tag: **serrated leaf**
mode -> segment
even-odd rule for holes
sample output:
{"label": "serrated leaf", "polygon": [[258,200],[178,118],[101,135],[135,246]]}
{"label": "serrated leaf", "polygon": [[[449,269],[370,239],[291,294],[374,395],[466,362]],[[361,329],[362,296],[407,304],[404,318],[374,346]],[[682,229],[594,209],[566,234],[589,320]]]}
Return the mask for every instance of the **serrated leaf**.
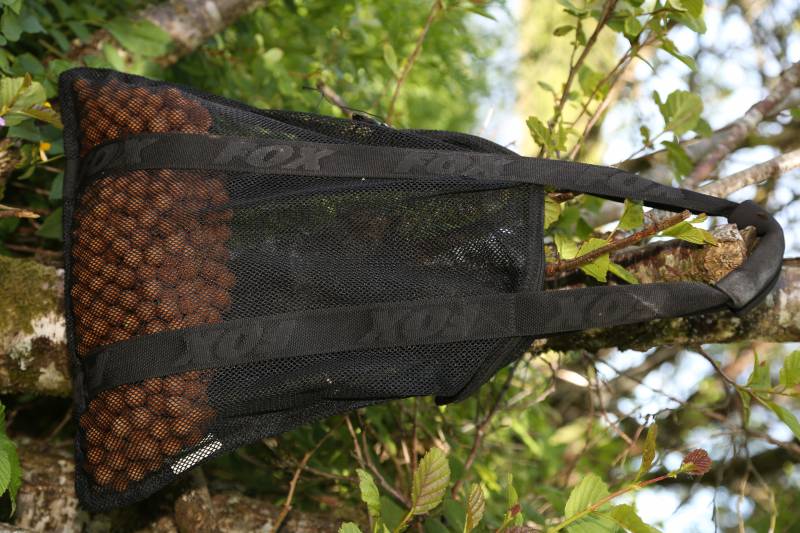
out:
{"label": "serrated leaf", "polygon": [[[11,503],[11,514],[15,513],[16,503],[16,497],[22,481],[22,472],[17,448],[14,442],[9,439],[3,434],[0,438],[0,455],[6,456],[9,466],[9,478],[7,486]],[[5,431],[5,424],[2,423],[3,431]]]}
{"label": "serrated leaf", "polygon": [[561,214],[561,204],[553,199],[546,195],[545,198],[544,221],[544,228],[546,229],[550,227],[551,225],[557,221]]}
{"label": "serrated leaf", "polygon": [[9,484],[11,479],[11,467],[9,458],[7,453],[0,447],[0,494],[2,494],[9,488]]}
{"label": "serrated leaf", "polygon": [[703,102],[699,95],[687,91],[677,90],[669,94],[665,102],[661,102],[659,98],[654,98],[665,121],[665,130],[671,131],[677,136],[681,136],[694,128],[698,121],[703,111]]}
{"label": "serrated leaf", "polygon": [[575,522],[567,527],[568,533],[617,533],[618,529],[617,525],[611,518],[600,512],[596,512],[588,515]]}
{"label": "serrated leaf", "polygon": [[584,65],[580,69],[578,73],[578,82],[584,95],[589,96],[593,94],[595,99],[602,100],[608,92],[608,86],[606,82],[601,86],[598,85],[604,80],[604,75]]}
{"label": "serrated leaf", "polygon": [[642,226],[644,222],[643,202],[625,199],[624,204],[624,210],[617,227],[618,230],[631,230]]}
{"label": "serrated leaf", "polygon": [[591,505],[609,495],[609,491],[607,485],[600,477],[593,473],[589,473],[572,489],[565,507],[565,517],[569,518],[586,509]]}
{"label": "serrated leaf", "polygon": [[766,403],[769,407],[778,417],[785,424],[790,428],[796,438],[800,439],[800,422],[792,412],[777,403],[770,401],[766,401]]}
{"label": "serrated leaf", "polygon": [[605,514],[610,518],[618,525],[631,533],[658,533],[659,530],[645,523],[638,515],[633,507],[627,504],[621,504],[613,507]]}
{"label": "serrated leaf", "polygon": [[661,232],[662,236],[669,236],[695,244],[709,244],[716,245],[717,241],[711,233],[701,228],[696,227],[685,221],[683,221]]}
{"label": "serrated leaf", "polygon": [[542,121],[535,117],[532,116],[527,119],[526,123],[534,141],[540,146],[547,148],[551,145],[551,136],[549,130]]}
{"label": "serrated leaf", "polygon": [[562,234],[558,233],[554,235],[553,239],[560,258],[568,260],[577,256],[578,252],[578,246],[571,238]]}
{"label": "serrated leaf", "polygon": [[639,279],[632,273],[620,265],[611,261],[609,265],[608,271],[616,276],[622,280],[630,284],[639,284]]}
{"label": "serrated leaf", "polygon": [[800,350],[793,352],[787,356],[780,371],[779,380],[780,384],[789,387],[797,385],[800,385]]}
{"label": "serrated leaf", "polygon": [[683,63],[693,71],[697,71],[697,64],[693,57],[681,53],[673,42],[667,38],[662,38],[661,48],[668,53]]}
{"label": "serrated leaf", "polygon": [[692,171],[694,164],[680,143],[671,141],[663,141],[662,144],[665,148],[667,153],[667,159],[674,171],[676,176],[679,178],[687,175]]}
{"label": "serrated leaf", "polygon": [[754,355],[754,363],[753,370],[747,381],[746,386],[760,389],[765,388],[771,388],[771,383],[770,370],[766,362],[760,362],[757,352]]}
{"label": "serrated leaf", "polygon": [[411,514],[417,515],[426,513],[438,506],[443,499],[450,477],[450,467],[445,453],[437,448],[431,448],[421,460],[413,476],[412,493],[412,503]]}
{"label": "serrated leaf", "polygon": [[118,42],[127,50],[132,53],[145,57],[158,57],[167,54],[171,40],[170,35],[150,21],[143,19],[132,21],[126,17],[121,17],[107,22],[105,27]]}
{"label": "serrated leaf", "polygon": [[[597,280],[603,282],[607,281],[607,275],[610,265],[610,255],[607,253],[598,257],[590,262],[580,266],[580,268],[583,272]],[[576,257],[579,257],[606,245],[607,241],[603,239],[592,238],[583,243],[579,249]]]}
{"label": "serrated leaf", "polygon": [[342,523],[337,533],[362,533],[360,527],[356,524],[352,522],[346,522]]}
{"label": "serrated leaf", "polygon": [[375,518],[379,518],[381,513],[380,500],[380,495],[377,487],[371,475],[363,469],[357,469],[357,473],[359,480],[359,487],[362,501],[367,505],[369,515]]}
{"label": "serrated leaf", "polygon": [[391,44],[387,42],[383,46],[383,54],[384,60],[392,72],[397,76],[399,73],[399,69],[396,52]]}
{"label": "serrated leaf", "polygon": [[641,479],[650,469],[654,460],[656,452],[656,444],[658,428],[655,422],[648,428],[642,453],[642,461],[636,477],[637,480]]}
{"label": "serrated leaf", "polygon": [[704,5],[704,0],[670,0],[670,4],[679,9],[685,10],[690,16],[694,18],[698,18],[702,16]]}
{"label": "serrated leaf", "polygon": [[468,496],[465,522],[464,533],[468,533],[475,529],[482,519],[485,509],[485,501],[482,487],[478,484],[473,484]]}

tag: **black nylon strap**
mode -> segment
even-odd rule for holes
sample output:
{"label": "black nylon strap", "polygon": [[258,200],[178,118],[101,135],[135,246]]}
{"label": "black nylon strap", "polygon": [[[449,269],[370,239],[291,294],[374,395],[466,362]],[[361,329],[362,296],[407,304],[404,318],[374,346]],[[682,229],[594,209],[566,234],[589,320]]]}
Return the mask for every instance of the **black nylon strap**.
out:
{"label": "black nylon strap", "polygon": [[152,168],[218,170],[223,171],[308,176],[324,178],[427,179],[456,177],[475,182],[528,183],[583,192],[621,201],[626,198],[643,201],[649,206],[673,211],[685,209],[725,217],[739,204],[687,190],[665,186],[618,169],[567,161],[531,158],[512,155],[457,151],[426,150],[380,146],[316,143],[279,139],[167,133],[163,134],[143,134],[97,146],[84,158],[81,171],[84,178],[119,169],[131,170]]}
{"label": "black nylon strap", "polygon": [[103,389],[152,377],[205,368],[223,368],[272,359],[403,346],[427,345],[471,340],[529,336],[536,336],[640,322],[644,320],[690,314],[700,309],[714,309],[725,305],[729,301],[723,293],[705,284],[684,282],[664,284],[658,283],[638,286],[596,287],[559,291],[535,291],[456,298],[445,298],[316,310],[227,321],[223,323],[138,337],[102,349],[84,358],[87,386],[91,395]]}

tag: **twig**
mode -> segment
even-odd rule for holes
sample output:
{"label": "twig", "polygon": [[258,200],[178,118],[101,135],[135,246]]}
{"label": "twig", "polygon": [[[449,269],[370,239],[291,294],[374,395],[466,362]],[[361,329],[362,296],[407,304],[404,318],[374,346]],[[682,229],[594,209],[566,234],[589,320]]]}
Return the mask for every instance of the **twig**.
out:
{"label": "twig", "polygon": [[317,88],[322,95],[326,100],[340,109],[348,118],[352,118],[353,114],[353,110],[349,107],[342,97],[320,79],[316,85]]}
{"label": "twig", "polygon": [[0,204],[0,218],[7,218],[11,217],[22,218],[30,218],[35,219],[40,217],[40,215],[33,211],[28,209],[22,208],[16,208]]}
{"label": "twig", "polygon": [[779,176],[789,171],[800,167],[800,149],[796,149],[767,161],[750,167],[715,181],[698,189],[707,194],[724,198],[736,191],[748,186]]}
{"label": "twig", "polygon": [[292,508],[292,502],[298,481],[309,460],[321,446],[332,434],[335,428],[331,428],[317,443],[312,449],[306,452],[297,467],[290,483],[286,500],[273,526],[272,533],[277,533]]}
{"label": "twig", "polygon": [[552,276],[558,273],[573,270],[592,261],[597,258],[614,251],[622,249],[654,235],[677,224],[682,221],[687,219],[692,214],[688,211],[684,211],[656,222],[626,237],[612,241],[607,244],[580,256],[567,260],[563,260],[547,264],[545,272],[547,276]]}
{"label": "twig", "polygon": [[199,531],[218,531],[217,518],[202,468],[198,467],[192,470],[181,495],[174,502],[174,518],[177,530],[181,533],[189,533]]}
{"label": "twig", "polygon": [[[483,419],[476,427],[476,431],[470,451],[462,469],[465,473],[470,469],[477,457],[478,452],[485,436],[487,429],[493,417],[496,413],[505,394],[509,388],[515,372],[519,363],[518,359],[510,369],[508,374],[495,398],[493,403]],[[466,476],[462,476],[456,480],[451,490],[451,497],[456,498],[459,490]]]}
{"label": "twig", "polygon": [[[569,93],[576,74],[584,62],[590,51],[597,40],[600,33],[605,26],[613,11],[617,3],[617,0],[607,0],[604,6],[595,28],[575,63],[570,65],[567,79],[563,86],[562,93],[554,110],[553,116],[548,123],[548,129],[552,131],[567,102]],[[541,146],[539,154],[540,157],[544,155],[544,146]]]}
{"label": "twig", "polygon": [[356,459],[361,467],[370,471],[384,490],[385,490],[399,502],[408,507],[410,506],[410,501],[384,478],[384,477],[377,468],[369,455],[369,453],[366,449],[362,451],[362,447],[359,443],[356,433],[349,416],[345,416],[345,422],[354,444],[354,451],[356,455]]}
{"label": "twig", "polygon": [[765,99],[756,103],[739,119],[732,124],[726,135],[717,146],[708,153],[695,167],[691,174],[681,183],[684,188],[694,188],[704,181],[731,152],[740,145],[757,126],[779,103],[785,99],[792,89],[800,84],[800,62],[796,62],[781,75],[778,82]]}
{"label": "twig", "polygon": [[414,49],[405,62],[400,75],[397,80],[387,112],[386,123],[391,124],[394,116],[395,104],[401,88],[405,81],[414,63],[421,52],[425,38],[436,17],[443,8],[442,0],[434,0],[433,4],[425,23],[419,35]]}

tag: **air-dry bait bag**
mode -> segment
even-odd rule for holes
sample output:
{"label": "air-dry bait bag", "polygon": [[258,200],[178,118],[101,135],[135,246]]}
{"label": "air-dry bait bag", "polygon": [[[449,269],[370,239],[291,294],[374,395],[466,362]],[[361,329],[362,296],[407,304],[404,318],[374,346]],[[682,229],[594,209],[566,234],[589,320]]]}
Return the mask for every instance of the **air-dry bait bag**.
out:
{"label": "air-dry bait bag", "polygon": [[[74,69],[61,76],[60,89],[67,163],[64,190],[64,226],[68,336],[79,425],[76,447],[78,496],[87,508],[101,510],[141,500],[196,464],[233,448],[339,412],[397,398],[433,394],[441,404],[463,398],[523,352],[535,337],[729,308],[739,312],[761,300],[780,272],[784,240],[780,226],[754,202],[737,203],[658,184],[615,168],[522,157],[482,138],[452,132],[401,130],[370,122],[256,108],[179,86],[106,70]],[[758,229],[759,243],[745,263],[716,284],[664,283],[544,291],[543,221],[545,185],[620,200],[628,197],[660,209],[702,212]]]}

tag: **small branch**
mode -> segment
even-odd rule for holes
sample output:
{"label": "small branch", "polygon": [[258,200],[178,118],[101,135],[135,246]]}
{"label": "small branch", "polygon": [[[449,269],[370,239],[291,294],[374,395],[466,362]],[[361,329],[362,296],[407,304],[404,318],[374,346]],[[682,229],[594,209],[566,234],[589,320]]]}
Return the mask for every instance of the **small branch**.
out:
{"label": "small branch", "polygon": [[[510,386],[519,361],[519,359],[510,369],[508,375],[505,380],[492,405],[482,421],[476,426],[476,430],[472,445],[468,456],[463,467],[463,471],[466,472],[470,469],[477,457],[477,455],[491,421],[493,417],[497,412],[501,402]],[[456,498],[459,490],[466,476],[462,476],[456,480],[451,490],[451,497]]]}
{"label": "small branch", "polygon": [[174,517],[177,529],[181,533],[190,533],[198,531],[218,531],[217,518],[208,488],[206,480],[201,467],[197,467],[190,473],[186,488],[174,503]]}
{"label": "small branch", "polygon": [[800,167],[800,149],[796,149],[765,162],[748,168],[741,171],[720,179],[700,188],[703,193],[724,198],[736,191],[748,186],[767,180],[778,177],[789,171]]}
{"label": "small branch", "polygon": [[704,157],[682,184],[686,188],[694,188],[700,185],[734,149],[741,145],[747,137],[757,126],[778,104],[784,100],[794,87],[800,85],[800,62],[796,62],[781,74],[778,82],[766,98],[753,105],[741,118],[734,122],[721,142]]}
{"label": "small branch", "polygon": [[[567,101],[571,86],[578,71],[586,59],[589,53],[597,40],[600,33],[613,13],[618,0],[607,0],[604,6],[595,28],[575,63],[570,65],[567,79],[564,84],[562,89],[562,93],[554,110],[554,113],[548,124],[548,130],[552,130],[559,118]],[[539,155],[540,157],[544,155],[544,147],[541,147]]]}
{"label": "small branch", "polygon": [[393,486],[389,483],[377,468],[372,460],[368,449],[362,450],[362,446],[359,443],[356,433],[349,416],[345,416],[345,422],[354,444],[354,450],[357,461],[361,467],[370,471],[377,480],[381,487],[399,502],[405,506],[410,508],[410,501]]}
{"label": "small branch", "polygon": [[597,258],[614,251],[622,249],[654,235],[677,224],[682,221],[687,219],[692,214],[688,211],[684,211],[658,221],[626,237],[612,241],[605,245],[573,259],[565,260],[547,264],[545,272],[547,276],[553,276],[558,273],[574,270],[579,267],[592,261]]}
{"label": "small branch", "polygon": [[305,453],[298,465],[291,480],[286,500],[278,516],[275,521],[272,529],[272,533],[278,533],[282,525],[292,508],[292,502],[298,481],[302,473],[310,459],[322,445],[332,434],[335,428],[331,428],[323,438],[319,440],[313,448]]}
{"label": "small branch", "polygon": [[12,217],[21,218],[30,218],[35,219],[40,217],[40,215],[33,211],[28,209],[22,208],[16,208],[0,204],[0,218],[8,218]]}
{"label": "small branch", "polygon": [[322,95],[328,102],[337,107],[349,118],[352,118],[353,114],[353,110],[349,107],[342,97],[320,79],[316,85],[317,88]]}
{"label": "small branch", "polygon": [[401,88],[405,81],[413,65],[421,52],[425,38],[437,15],[441,12],[444,7],[441,0],[434,0],[433,4],[426,21],[419,35],[414,49],[410,55],[406,60],[400,75],[397,80],[391,99],[387,113],[386,122],[391,125],[394,116],[395,104]]}

